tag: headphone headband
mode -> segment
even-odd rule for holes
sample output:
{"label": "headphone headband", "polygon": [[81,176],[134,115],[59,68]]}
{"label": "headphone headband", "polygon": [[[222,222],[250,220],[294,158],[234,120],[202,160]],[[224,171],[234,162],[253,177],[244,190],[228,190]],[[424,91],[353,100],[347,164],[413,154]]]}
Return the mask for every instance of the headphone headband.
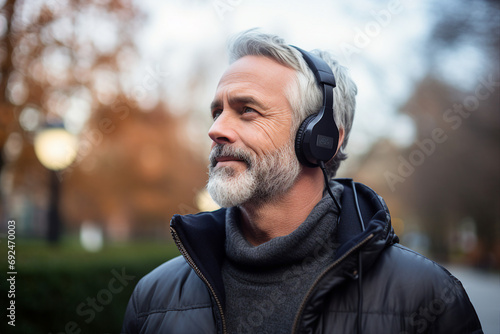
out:
{"label": "headphone headband", "polygon": [[324,60],[302,49],[292,45],[290,46],[298,50],[302,55],[304,59],[315,76],[318,83],[319,84],[329,85],[333,87],[332,88],[336,87],[336,81],[331,69]]}

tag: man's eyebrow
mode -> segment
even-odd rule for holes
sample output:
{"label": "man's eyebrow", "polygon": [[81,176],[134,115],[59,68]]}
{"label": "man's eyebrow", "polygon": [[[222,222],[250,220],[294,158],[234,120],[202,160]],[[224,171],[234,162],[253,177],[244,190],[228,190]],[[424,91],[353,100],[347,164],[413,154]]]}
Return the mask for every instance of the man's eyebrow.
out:
{"label": "man's eyebrow", "polygon": [[[231,105],[242,105],[247,104],[254,105],[263,110],[267,109],[265,105],[258,100],[253,97],[254,96],[246,95],[235,95],[237,96],[232,96],[228,98],[228,103]],[[211,104],[211,110],[217,109],[222,107],[222,101],[218,99],[215,99]]]}
{"label": "man's eyebrow", "polygon": [[250,95],[239,95],[241,96],[235,95],[237,96],[232,96],[228,98],[228,101],[230,105],[237,104],[242,105],[247,104],[254,105],[261,109],[267,109],[261,102],[252,96]]}

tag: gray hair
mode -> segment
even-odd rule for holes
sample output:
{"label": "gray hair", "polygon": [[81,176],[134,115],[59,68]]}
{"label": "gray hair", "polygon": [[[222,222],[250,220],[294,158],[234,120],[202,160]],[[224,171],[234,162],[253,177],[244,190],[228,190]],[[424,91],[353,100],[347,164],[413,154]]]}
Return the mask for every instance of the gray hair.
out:
{"label": "gray hair", "polygon": [[[247,55],[262,56],[270,58],[285,66],[296,70],[296,77],[290,86],[285,88],[285,93],[295,115],[291,131],[293,136],[305,118],[319,111],[322,103],[322,95],[313,73],[310,69],[299,51],[287,44],[279,36],[263,33],[256,29],[250,29],[233,36],[228,47],[230,64]],[[334,117],[338,127],[344,129],[344,141],[336,156],[326,164],[328,174],[330,178],[335,176],[341,162],[347,158],[345,151],[352,126],[355,110],[357,87],[350,77],[346,68],[342,66],[327,51],[314,50],[310,52],[320,57],[330,66],[336,79],[337,87],[333,89],[334,99]]]}

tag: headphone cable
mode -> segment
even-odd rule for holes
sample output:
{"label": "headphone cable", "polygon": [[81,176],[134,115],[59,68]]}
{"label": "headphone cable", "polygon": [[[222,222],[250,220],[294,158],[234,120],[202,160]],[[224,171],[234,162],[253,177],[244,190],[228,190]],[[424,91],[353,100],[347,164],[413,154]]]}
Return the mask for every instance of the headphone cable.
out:
{"label": "headphone cable", "polygon": [[333,200],[338,209],[339,215],[340,217],[341,207],[337,199],[333,194],[330,187],[326,170],[325,165],[323,161],[318,161],[319,166],[321,169],[322,170],[325,182],[325,185],[329,194]]}

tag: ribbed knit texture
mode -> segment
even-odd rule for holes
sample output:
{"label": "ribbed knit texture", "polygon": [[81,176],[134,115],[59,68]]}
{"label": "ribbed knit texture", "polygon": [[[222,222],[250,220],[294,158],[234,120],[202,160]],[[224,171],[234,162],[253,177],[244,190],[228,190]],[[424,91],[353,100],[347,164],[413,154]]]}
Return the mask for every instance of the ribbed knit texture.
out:
{"label": "ribbed knit texture", "polygon": [[[227,257],[222,269],[226,298],[225,314],[228,333],[290,333],[295,316],[307,292],[319,274],[331,263],[335,253],[334,235],[337,225],[337,209],[330,196],[326,195],[315,207],[303,223],[289,235],[278,237],[258,246],[252,246],[244,237],[239,226],[240,213],[238,208],[227,209],[226,220],[226,251]],[[343,189],[342,185],[336,183],[332,190],[339,201]]]}

